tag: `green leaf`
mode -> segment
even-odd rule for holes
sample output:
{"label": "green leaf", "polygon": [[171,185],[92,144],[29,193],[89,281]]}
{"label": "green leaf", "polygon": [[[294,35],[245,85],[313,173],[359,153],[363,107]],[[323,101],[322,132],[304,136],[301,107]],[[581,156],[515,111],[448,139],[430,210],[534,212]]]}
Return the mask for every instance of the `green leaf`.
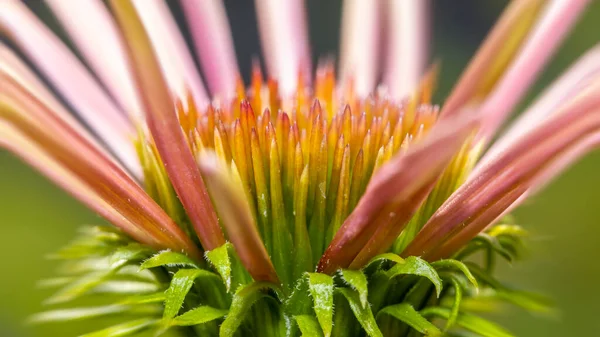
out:
{"label": "green leaf", "polygon": [[[460,312],[455,323],[463,328],[485,337],[514,337],[511,333],[491,322],[480,317]],[[451,314],[451,310],[447,308],[437,307],[430,307],[421,311],[422,316],[433,316],[448,319]]]}
{"label": "green leaf", "polygon": [[555,312],[554,303],[549,299],[541,295],[524,291],[505,289],[496,289],[496,295],[498,298],[531,312],[547,314],[554,314]]}
{"label": "green leaf", "polygon": [[399,303],[401,304],[391,305],[380,310],[377,315],[378,317],[383,314],[389,315],[407,324],[420,333],[424,334],[426,336],[441,336],[441,331],[433,324],[426,319],[409,304],[407,303]]}
{"label": "green leaf", "polygon": [[370,306],[363,307],[360,302],[359,295],[356,291],[346,288],[337,288],[337,292],[343,295],[346,299],[350,306],[350,307],[360,324],[370,337],[383,337],[382,333],[377,325],[375,318],[373,314]]}
{"label": "green leaf", "polygon": [[148,329],[157,324],[159,320],[146,318],[136,320],[112,326],[108,328],[87,334],[80,336],[81,337],[118,337],[129,336]]}
{"label": "green leaf", "polygon": [[93,307],[77,308],[51,310],[39,313],[32,316],[28,321],[32,323],[55,322],[82,320],[124,313],[131,315],[139,314],[148,315],[157,315],[162,312],[162,308],[158,306],[152,305],[136,306],[115,304],[117,305],[110,305]]}
{"label": "green leaf", "polygon": [[217,275],[208,271],[200,269],[179,269],[173,277],[170,285],[166,292],[165,308],[163,318],[169,319],[175,317],[178,313],[188,293],[193,285],[196,278],[201,277],[217,277]]}
{"label": "green leaf", "polygon": [[219,247],[205,253],[205,256],[209,262],[210,262],[220,275],[225,285],[227,292],[229,292],[231,287],[231,261],[229,255],[228,250],[231,246],[231,243],[226,243]]}
{"label": "green leaf", "polygon": [[409,256],[403,263],[399,263],[386,272],[387,277],[391,278],[395,277],[399,275],[405,275],[407,274],[420,276],[424,277],[428,279],[432,282],[436,289],[436,293],[439,298],[440,294],[443,286],[442,281],[439,276],[435,269],[428,263],[424,260],[420,258],[413,256]]}
{"label": "green leaf", "polygon": [[105,270],[103,271],[95,272],[87,274],[77,279],[73,282],[64,287],[57,292],[45,301],[46,304],[55,304],[67,302],[79,297],[88,292],[103,282],[113,274],[114,274],[114,270]]}
{"label": "green leaf", "polygon": [[229,312],[221,325],[219,335],[221,337],[229,337],[233,336],[249,311],[253,304],[260,299],[269,296],[263,291],[266,289],[273,289],[275,285],[265,282],[256,282],[240,287],[233,296],[232,303],[229,309]]}
{"label": "green leaf", "polygon": [[150,254],[151,254],[151,250],[147,247],[137,243],[131,243],[126,246],[120,247],[112,254],[111,259],[111,263],[112,267],[116,269],[122,267],[128,263],[141,260],[145,258]]}
{"label": "green leaf", "polygon": [[462,299],[462,288],[460,284],[455,277],[451,277],[451,281],[455,292],[454,296],[454,300],[449,317],[448,318],[447,323],[444,329],[446,332],[455,324],[459,314],[460,306]]}
{"label": "green leaf", "polygon": [[190,258],[183,254],[166,250],[158,253],[148,259],[144,261],[140,267],[140,270],[162,266],[175,267],[173,266],[198,268],[199,266]]}
{"label": "green leaf", "polygon": [[465,264],[460,261],[452,259],[444,259],[436,261],[431,264],[436,270],[445,269],[452,269],[457,270],[463,273],[464,275],[474,287],[478,289],[478,282],[469,269]]}
{"label": "green leaf", "polygon": [[315,316],[309,315],[298,315],[294,317],[303,337],[323,337],[323,333],[321,328]]}
{"label": "green leaf", "polygon": [[168,324],[172,326],[187,326],[196,325],[208,322],[224,317],[228,312],[227,310],[219,309],[208,306],[201,306],[185,312],[185,313],[170,320]]}
{"label": "green leaf", "polygon": [[313,306],[316,316],[325,336],[327,337],[331,335],[333,320],[333,295],[334,289],[333,278],[328,275],[319,273],[307,273],[308,277],[308,282],[310,293],[313,299]]}
{"label": "green leaf", "polygon": [[164,292],[159,292],[151,294],[131,296],[125,299],[120,303],[124,304],[136,304],[155,303],[164,302],[166,295]]}
{"label": "green leaf", "polygon": [[358,292],[361,304],[364,308],[368,304],[367,299],[368,301],[368,282],[366,277],[362,271],[358,270],[352,270],[344,269],[340,271],[340,272],[344,281],[351,286],[354,290]]}

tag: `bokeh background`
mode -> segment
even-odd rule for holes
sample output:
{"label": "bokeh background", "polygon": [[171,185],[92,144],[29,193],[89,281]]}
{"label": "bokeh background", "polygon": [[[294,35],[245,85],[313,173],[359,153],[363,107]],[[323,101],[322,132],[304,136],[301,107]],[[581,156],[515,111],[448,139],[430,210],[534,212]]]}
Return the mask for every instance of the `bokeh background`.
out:
{"label": "bokeh background", "polygon": [[[531,232],[529,257],[524,261],[502,266],[499,277],[523,288],[548,294],[556,301],[560,314],[552,317],[535,316],[517,309],[509,309],[494,315],[518,336],[593,336],[600,332],[600,289],[600,177],[600,150],[581,161],[515,212],[519,222]],[[70,240],[80,225],[103,223],[101,219],[6,152],[0,151],[0,336],[58,337],[77,335],[89,329],[90,324],[29,326],[23,323],[28,315],[43,309],[42,301],[50,294],[47,290],[36,288],[36,281],[51,276],[56,264],[44,257]],[[432,56],[443,62],[437,101],[442,102],[452,85],[507,3],[499,0],[485,1],[469,0],[453,1],[433,0]],[[543,73],[526,100],[530,102],[535,95],[581,54],[600,40],[600,1],[594,1]],[[311,42],[314,56],[336,53],[338,45],[341,0],[320,1],[308,1]],[[260,53],[252,1],[228,0],[226,4],[241,67],[246,75],[252,58]],[[56,32],[63,33],[40,0],[26,2],[45,19]],[[181,22],[181,14],[175,10],[176,15]]]}

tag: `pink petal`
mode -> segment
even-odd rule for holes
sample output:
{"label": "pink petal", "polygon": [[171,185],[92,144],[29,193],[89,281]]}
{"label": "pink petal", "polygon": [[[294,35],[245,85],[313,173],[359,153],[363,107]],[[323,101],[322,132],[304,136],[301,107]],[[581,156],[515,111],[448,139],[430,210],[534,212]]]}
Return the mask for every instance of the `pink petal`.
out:
{"label": "pink petal", "polygon": [[127,63],[127,56],[124,50],[120,33],[110,13],[101,0],[81,0],[77,1],[49,0],[46,2],[58,18],[61,23],[90,66],[104,84],[109,92],[132,117],[136,121],[143,121],[143,113],[140,100],[136,93],[132,77],[128,70]]}
{"label": "pink petal", "polygon": [[132,124],[104,92],[83,65],[54,34],[35,17],[25,5],[17,1],[0,1],[0,30],[23,51],[75,109],[87,124],[109,147],[112,151],[136,177],[141,177],[141,169],[131,140],[135,131]]}
{"label": "pink petal", "polygon": [[403,0],[401,1],[387,1],[385,11],[388,15],[387,22],[389,26],[388,32],[386,68],[384,74],[384,79],[392,98],[401,99],[411,95],[416,89],[424,73],[428,60],[429,30],[429,0]]}
{"label": "pink petal", "polygon": [[531,32],[515,58],[482,106],[482,110],[486,116],[481,130],[482,138],[490,139],[525,94],[532,83],[548,61],[564,38],[573,26],[590,1],[586,0],[553,0],[546,7],[541,17]]}
{"label": "pink petal", "polygon": [[278,284],[279,282],[276,272],[258,232],[257,228],[240,182],[237,186],[231,179],[231,175],[227,174],[228,168],[223,165],[219,165],[218,159],[214,153],[205,153],[200,159],[200,167],[218,211],[221,221],[227,232],[229,237],[245,267],[256,281],[268,281]]}
{"label": "pink petal", "polygon": [[210,90],[213,96],[217,95],[224,98],[232,97],[235,93],[236,87],[236,83],[240,75],[238,70],[234,47],[227,17],[222,1],[193,1],[179,0],[183,9],[194,40],[194,44],[207,82]]}
{"label": "pink petal", "polygon": [[318,270],[327,273],[333,272],[339,268],[345,268],[349,266],[358,267],[381,251],[387,250],[423,201],[447,165],[466,140],[474,131],[478,124],[476,120],[463,114],[439,123],[431,131],[430,135],[409,149],[406,153],[398,154],[378,171],[371,180],[365,193],[337,233],[321,259]]}
{"label": "pink petal", "polygon": [[211,250],[220,246],[225,243],[217,218],[194,158],[183,133],[175,109],[174,101],[168,90],[148,35],[132,3],[125,0],[111,0],[111,4],[129,47],[132,70],[136,75],[138,89],[144,100],[147,117],[148,125],[168,175],[196,231],[204,249]]}
{"label": "pink petal", "polygon": [[[559,112],[538,125],[533,131],[522,137],[515,144],[499,154],[476,171],[469,178],[436,212],[402,255],[419,255],[429,258],[443,255],[447,256],[460,246],[457,242],[464,244],[487,226],[490,222],[476,220],[484,214],[486,221],[491,221],[496,218],[536,182],[536,177],[542,177],[548,168],[552,168],[552,163],[568,152],[577,144],[600,130],[600,80],[597,80],[578,96],[562,106]],[[444,249],[440,248],[453,237],[461,238]],[[519,195],[514,195],[510,202],[506,201],[506,197],[516,190],[520,191]]]}
{"label": "pink petal", "polygon": [[170,91],[179,98],[182,102],[186,102],[190,91],[196,103],[202,106],[210,101],[199,74],[195,66],[186,44],[168,7],[164,1],[131,0],[141,20],[146,32],[150,40],[161,70]]}
{"label": "pink petal", "polygon": [[381,10],[379,2],[368,0],[346,0],[343,5],[341,43],[340,50],[340,73],[342,85],[349,85],[352,81],[356,94],[360,97],[364,98],[372,92],[375,86],[379,70],[377,66],[379,63],[379,41],[381,33]]}
{"label": "pink petal", "polygon": [[274,0],[256,0],[256,7],[263,51],[269,75],[278,81],[280,93],[285,97],[290,97],[295,93],[298,81],[298,74],[302,71],[309,76],[311,65],[311,59],[307,36],[305,7],[302,0],[290,0],[286,1]]}

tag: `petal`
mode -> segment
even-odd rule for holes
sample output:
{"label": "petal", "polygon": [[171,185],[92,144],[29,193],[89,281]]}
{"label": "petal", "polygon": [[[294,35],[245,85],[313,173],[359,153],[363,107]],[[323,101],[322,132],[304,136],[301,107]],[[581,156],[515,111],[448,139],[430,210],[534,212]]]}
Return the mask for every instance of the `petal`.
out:
{"label": "petal", "polygon": [[364,98],[372,92],[375,87],[379,69],[377,68],[379,57],[379,41],[381,33],[381,28],[379,23],[381,22],[381,10],[379,2],[368,0],[346,0],[343,5],[341,42],[340,51],[340,75],[342,83],[345,85],[353,84],[357,96]]}
{"label": "petal", "polygon": [[[168,248],[185,251],[197,258],[201,256],[194,244],[164,212],[131,178],[66,122],[54,111],[37,99],[32,93],[5,74],[0,73],[0,84],[4,90],[0,94],[0,119],[4,125],[9,125],[20,133],[30,143],[34,143],[38,149],[53,160],[49,162],[51,166],[44,169],[50,170],[52,165],[63,167],[62,171],[67,170],[74,176],[71,180],[83,182],[100,198],[109,205],[126,220],[116,222],[115,225],[124,225],[123,229],[135,237],[144,239],[146,243],[158,248]],[[85,189],[80,192],[87,202],[92,202]],[[132,223],[139,229],[136,233],[125,221]],[[65,174],[60,172],[56,175],[64,178]],[[104,207],[103,203],[97,207]]]}
{"label": "petal", "polygon": [[526,93],[528,89],[553,54],[585,8],[590,0],[554,0],[549,2],[514,59],[485,101],[481,110],[485,114],[480,132],[483,139],[491,139],[510,113]]}
{"label": "petal", "polygon": [[515,56],[542,9],[545,0],[527,0],[523,1],[512,1],[504,11],[502,15],[459,79],[445,103],[440,115],[448,115],[459,112],[462,106],[482,100],[492,89],[494,85]]}
{"label": "petal", "polygon": [[[465,183],[440,207],[405,251],[403,255],[419,255],[431,259],[448,256],[482,230],[501,214],[535,183],[539,182],[538,178],[551,171],[546,171],[558,159],[563,155],[568,155],[577,144],[600,131],[600,80],[597,80],[579,95],[561,107],[559,112],[542,123],[538,127],[474,172]],[[453,237],[459,238],[448,244]]]}
{"label": "petal", "polygon": [[545,91],[535,103],[519,116],[509,129],[499,140],[495,142],[478,164],[480,166],[515,142],[521,136],[525,134],[535,127],[552,113],[560,111],[558,108],[560,104],[566,101],[578,93],[600,75],[600,43],[585,54]]}
{"label": "petal", "polygon": [[178,97],[182,102],[186,102],[190,91],[196,103],[203,105],[209,102],[209,99],[199,74],[195,66],[186,44],[166,3],[161,1],[131,0],[147,34],[154,51],[165,81],[172,93]]}
{"label": "petal", "polygon": [[235,95],[236,83],[239,77],[239,71],[237,65],[236,56],[226,13],[222,1],[190,1],[180,0],[180,3],[183,8],[199,59],[211,93],[226,98]]}
{"label": "petal", "polygon": [[390,16],[387,18],[389,35],[387,43],[387,55],[385,75],[385,82],[388,87],[391,98],[402,99],[413,93],[416,89],[424,73],[428,60],[429,17],[428,12],[430,3],[426,0],[404,0],[402,1],[386,1],[387,7],[385,12]]}
{"label": "petal", "polygon": [[0,2],[0,31],[19,47],[32,61],[76,111],[91,129],[107,144],[110,149],[136,177],[141,177],[141,170],[131,138],[135,133],[133,125],[105,93],[84,66],[52,32],[40,22],[22,2],[9,0]]}
{"label": "petal", "polygon": [[279,83],[280,92],[285,98],[290,96],[296,91],[299,72],[310,73],[311,62],[306,25],[306,15],[303,0],[297,0],[281,1],[277,0],[256,0],[256,7],[263,51],[269,75],[276,79]]}
{"label": "petal", "polygon": [[219,164],[219,160],[214,153],[204,153],[200,159],[200,167],[218,211],[222,223],[242,262],[255,281],[268,281],[278,284],[279,282],[276,272],[258,232],[257,228],[241,185],[241,180],[235,184],[227,167]]}
{"label": "petal", "polygon": [[109,92],[128,113],[132,116],[134,121],[143,120],[143,113],[140,100],[135,90],[133,79],[127,68],[127,58],[118,28],[106,6],[99,0],[84,0],[76,1],[48,0],[46,2],[65,29],[87,62],[103,83]]}
{"label": "petal", "polygon": [[174,101],[170,95],[160,69],[149,39],[132,3],[125,0],[114,0],[110,2],[128,44],[130,55],[132,59],[131,65],[137,76],[137,87],[144,100],[148,125],[168,175],[192,223],[205,250],[211,250],[220,246],[225,243],[217,218],[196,163],[183,133],[175,111]]}
{"label": "petal", "polygon": [[320,261],[318,271],[330,273],[340,268],[345,268],[352,264],[353,267],[362,267],[361,263],[366,261],[381,251],[387,250],[423,201],[445,168],[477,126],[477,120],[462,114],[438,124],[432,129],[430,135],[403,153],[393,158],[376,173],[371,180],[365,193],[354,210],[348,217],[333,239]]}

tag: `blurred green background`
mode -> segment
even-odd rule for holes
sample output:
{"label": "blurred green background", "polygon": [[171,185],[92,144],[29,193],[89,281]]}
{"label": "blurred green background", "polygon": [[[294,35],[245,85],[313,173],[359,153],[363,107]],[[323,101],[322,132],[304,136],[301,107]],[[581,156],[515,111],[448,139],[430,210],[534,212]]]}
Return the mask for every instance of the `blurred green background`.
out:
{"label": "blurred green background", "polygon": [[[529,244],[532,253],[525,261],[503,266],[499,277],[523,288],[547,294],[554,298],[560,310],[559,317],[536,317],[517,309],[504,311],[495,316],[519,336],[591,336],[600,331],[600,291],[596,288],[600,283],[600,202],[600,152],[595,152],[580,162],[515,212],[519,222],[532,232]],[[71,239],[79,225],[102,223],[102,219],[89,211],[6,152],[0,151],[0,260],[2,264],[0,275],[0,336],[28,336],[35,337],[72,336],[89,329],[89,325],[60,325],[28,326],[23,322],[27,316],[44,308],[42,302],[50,293],[46,290],[36,288],[36,281],[51,276],[56,264],[43,258]],[[505,5],[507,1],[434,1],[432,56],[442,61],[442,72],[437,98],[441,102]],[[600,2],[593,3],[540,78],[526,101],[531,101],[536,94],[581,54],[599,41],[600,23]],[[313,54],[336,53],[339,30],[339,1],[309,1]],[[240,64],[246,72],[251,57],[259,53],[251,1],[225,1],[232,26]],[[44,12],[40,1],[29,1],[31,7]]]}

